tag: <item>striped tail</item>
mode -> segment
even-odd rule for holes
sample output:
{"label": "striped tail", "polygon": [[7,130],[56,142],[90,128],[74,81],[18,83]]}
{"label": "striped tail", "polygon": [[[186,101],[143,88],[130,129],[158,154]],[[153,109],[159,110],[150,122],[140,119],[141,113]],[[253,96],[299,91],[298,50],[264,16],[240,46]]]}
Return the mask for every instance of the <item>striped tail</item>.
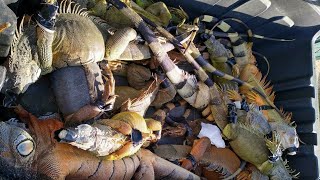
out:
{"label": "striped tail", "polygon": [[165,122],[167,116],[169,115],[170,111],[177,107],[184,106],[186,106],[186,101],[182,100],[184,101],[180,101],[177,103],[167,103],[160,109],[159,109],[155,112],[154,113],[152,117],[152,118],[161,122],[162,124],[162,126]]}

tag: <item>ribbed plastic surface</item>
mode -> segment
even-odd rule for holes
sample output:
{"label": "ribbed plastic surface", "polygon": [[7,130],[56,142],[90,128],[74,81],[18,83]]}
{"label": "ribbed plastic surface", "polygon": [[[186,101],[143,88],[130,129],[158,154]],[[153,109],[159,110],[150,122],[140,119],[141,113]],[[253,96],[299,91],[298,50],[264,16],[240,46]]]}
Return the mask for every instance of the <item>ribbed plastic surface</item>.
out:
{"label": "ribbed plastic surface", "polygon": [[[317,136],[313,131],[313,124],[316,118],[315,99],[315,76],[313,64],[312,47],[312,41],[314,36],[320,28],[320,16],[317,11],[317,7],[302,0],[220,0],[164,0],[170,6],[180,6],[189,14],[191,19],[197,16],[204,14],[212,15],[219,18],[228,17],[235,17],[240,19],[247,23],[254,33],[265,36],[289,39],[295,39],[295,41],[289,42],[279,42],[263,40],[254,40],[254,50],[266,56],[270,63],[270,71],[268,78],[272,83],[276,92],[276,105],[283,108],[287,111],[293,112],[293,119],[298,125],[297,129],[300,139],[307,144],[301,144],[299,151],[296,156],[287,157],[290,167],[302,173],[299,179],[306,180],[313,180],[317,179],[319,174],[317,157],[315,156],[314,147],[317,143]],[[259,68],[261,68],[262,72],[266,72],[266,66],[263,61],[259,61]],[[234,25],[237,30],[236,24],[231,24]]]}

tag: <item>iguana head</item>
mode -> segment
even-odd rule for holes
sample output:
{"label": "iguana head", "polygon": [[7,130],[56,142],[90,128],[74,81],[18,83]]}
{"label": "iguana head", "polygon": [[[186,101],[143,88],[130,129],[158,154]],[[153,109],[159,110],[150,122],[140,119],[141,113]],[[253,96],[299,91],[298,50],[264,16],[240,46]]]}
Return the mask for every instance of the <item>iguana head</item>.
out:
{"label": "iguana head", "polygon": [[282,148],[282,149],[287,151],[289,155],[295,155],[297,150],[299,147],[299,141],[298,136],[296,130],[296,128],[285,123],[281,123],[281,124],[274,122],[270,122],[272,129],[276,130],[279,135],[280,140]]}
{"label": "iguana head", "polygon": [[25,128],[23,123],[19,123],[14,120],[10,120],[5,122],[0,122],[0,159],[5,162],[9,165],[17,168],[21,168],[30,167],[34,157],[36,145],[34,140]]}
{"label": "iguana head", "polygon": [[[53,138],[54,136],[54,130],[61,129],[63,125],[60,121],[53,119],[40,120],[23,109],[22,106],[18,106],[14,109],[17,114],[22,122],[21,122],[14,118],[4,122],[0,122],[0,175],[1,179],[21,179],[22,177],[27,180],[36,179],[50,179],[43,172],[39,171],[40,161],[42,159],[51,152],[56,142]],[[38,159],[38,154],[42,155],[40,159]]]}

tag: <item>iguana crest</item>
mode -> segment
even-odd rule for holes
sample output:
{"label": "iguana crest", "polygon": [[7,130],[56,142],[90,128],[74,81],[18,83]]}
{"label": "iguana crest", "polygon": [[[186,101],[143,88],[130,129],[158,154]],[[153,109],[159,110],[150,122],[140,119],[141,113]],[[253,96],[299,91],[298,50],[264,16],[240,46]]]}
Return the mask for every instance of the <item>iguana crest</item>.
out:
{"label": "iguana crest", "polygon": [[[88,17],[88,11],[87,13],[86,8],[80,8],[80,5],[77,3],[75,3],[69,0],[65,0],[61,1],[61,2],[59,6],[59,10],[58,13],[61,14],[68,14],[66,13],[73,14],[77,14],[83,16]],[[73,4],[75,5],[72,5]]]}
{"label": "iguana crest", "polygon": [[254,76],[250,77],[248,81],[250,83],[252,81],[256,81],[257,85],[258,83],[258,87],[262,93],[263,91],[267,97],[272,101],[274,101],[275,97],[275,94],[273,90],[273,86],[270,85],[271,82],[266,80],[266,76],[262,76],[261,72],[257,72]]}
{"label": "iguana crest", "polygon": [[23,27],[24,17],[25,17],[24,15],[19,25],[19,29],[17,25],[17,27],[15,31],[15,33],[12,41],[10,53],[9,58],[12,58],[13,55],[16,50],[17,43],[19,42],[21,37],[23,33]]}

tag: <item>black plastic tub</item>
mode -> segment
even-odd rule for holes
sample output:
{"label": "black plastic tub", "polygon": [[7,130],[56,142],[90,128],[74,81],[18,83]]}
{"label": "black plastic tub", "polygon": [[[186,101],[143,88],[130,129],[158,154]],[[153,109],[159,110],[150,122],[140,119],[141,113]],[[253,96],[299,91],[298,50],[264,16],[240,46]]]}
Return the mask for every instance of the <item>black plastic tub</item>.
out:
{"label": "black plastic tub", "polygon": [[[200,15],[206,14],[214,16],[220,19],[227,17],[235,17],[240,19],[248,24],[255,34],[271,37],[290,39],[295,39],[295,41],[289,42],[279,42],[263,40],[258,39],[254,40],[254,51],[258,52],[266,56],[270,63],[270,72],[267,78],[273,83],[276,94],[275,102],[278,107],[283,107],[285,111],[293,112],[293,120],[297,125],[297,131],[302,142],[298,151],[297,155],[284,157],[288,159],[290,167],[300,172],[300,180],[313,180],[318,179],[319,174],[316,145],[317,145],[317,136],[316,132],[319,127],[318,122],[318,107],[316,77],[314,62],[315,58],[313,45],[320,33],[316,33],[320,30],[320,7],[316,6],[317,2],[308,2],[300,0],[163,0],[167,5],[176,7],[181,6],[189,15],[191,20]],[[266,72],[266,65],[262,60],[257,63],[262,72]]]}

